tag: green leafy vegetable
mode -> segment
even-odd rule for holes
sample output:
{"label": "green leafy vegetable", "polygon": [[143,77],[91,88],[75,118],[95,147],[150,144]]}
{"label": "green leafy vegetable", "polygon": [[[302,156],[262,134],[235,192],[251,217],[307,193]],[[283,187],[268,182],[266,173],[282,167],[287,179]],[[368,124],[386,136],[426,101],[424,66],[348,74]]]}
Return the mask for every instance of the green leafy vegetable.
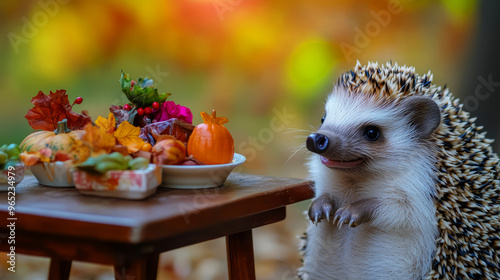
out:
{"label": "green leafy vegetable", "polygon": [[4,170],[5,169],[9,167],[7,166],[15,165],[19,162],[19,158],[20,152],[19,146],[13,143],[9,145],[5,144],[0,147],[0,170]]}
{"label": "green leafy vegetable", "polygon": [[130,102],[140,108],[144,107],[151,106],[153,102],[163,103],[167,98],[167,97],[171,95],[170,93],[163,93],[159,94],[157,88],[153,86],[153,80],[146,78],[139,78],[136,82],[131,80],[128,74],[124,74],[122,70],[120,81],[121,88]]}
{"label": "green leafy vegetable", "polygon": [[95,157],[89,157],[86,161],[75,166],[77,168],[83,171],[90,173],[99,174],[103,174],[108,171],[113,170],[131,170],[144,169],[148,167],[149,163],[146,159],[142,158],[134,158],[133,160],[131,156],[124,156],[118,152],[114,152],[110,154],[105,154]]}

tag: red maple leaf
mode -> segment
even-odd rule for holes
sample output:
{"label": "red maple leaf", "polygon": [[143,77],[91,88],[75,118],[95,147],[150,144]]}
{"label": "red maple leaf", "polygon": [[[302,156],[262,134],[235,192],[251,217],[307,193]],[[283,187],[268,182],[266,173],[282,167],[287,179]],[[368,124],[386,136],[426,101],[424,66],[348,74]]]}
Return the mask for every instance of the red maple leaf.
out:
{"label": "red maple leaf", "polygon": [[36,130],[38,129],[50,131],[55,130],[58,122],[67,119],[68,128],[72,130],[77,130],[82,129],[86,124],[91,123],[91,117],[83,110],[81,114],[71,111],[72,107],[68,100],[68,95],[66,94],[66,90],[58,90],[54,92],[51,91],[49,95],[45,95],[41,90],[35,97],[33,97],[31,101],[35,106],[31,109],[29,109],[25,117],[32,128]]}

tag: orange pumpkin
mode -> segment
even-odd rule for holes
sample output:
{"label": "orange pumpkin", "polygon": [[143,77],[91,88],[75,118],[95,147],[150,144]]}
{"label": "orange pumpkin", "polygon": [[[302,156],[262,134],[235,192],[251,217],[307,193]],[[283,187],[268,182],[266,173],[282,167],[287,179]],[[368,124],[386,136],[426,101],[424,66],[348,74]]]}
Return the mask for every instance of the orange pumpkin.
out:
{"label": "orange pumpkin", "polygon": [[48,148],[52,151],[51,160],[53,160],[53,158],[57,152],[65,153],[76,162],[79,162],[85,159],[88,155],[86,149],[75,149],[75,142],[85,134],[85,130],[78,130],[72,131],[68,129],[66,118],[58,123],[57,129],[53,131],[38,131],[30,134],[21,142],[20,147],[21,152],[37,152],[44,148]]}
{"label": "orange pumpkin", "polygon": [[191,155],[198,160],[206,164],[220,164],[229,163],[232,161],[234,154],[234,141],[229,131],[222,125],[228,122],[228,118],[217,117],[214,109],[211,116],[204,112],[201,112],[201,116],[203,120],[203,123],[196,126],[191,135],[188,141],[188,154]]}

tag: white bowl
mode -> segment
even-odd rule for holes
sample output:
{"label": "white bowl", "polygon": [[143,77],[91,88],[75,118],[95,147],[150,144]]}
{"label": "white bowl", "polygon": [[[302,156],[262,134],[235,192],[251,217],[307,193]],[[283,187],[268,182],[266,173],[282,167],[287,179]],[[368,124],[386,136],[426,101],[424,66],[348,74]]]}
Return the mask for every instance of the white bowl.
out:
{"label": "white bowl", "polygon": [[149,164],[148,168],[137,170],[111,170],[101,175],[95,175],[76,169],[73,175],[75,186],[82,194],[110,197],[114,197],[137,200],[139,199],[143,199],[155,193],[161,181],[161,170],[154,164]]}
{"label": "white bowl", "polygon": [[72,174],[73,170],[72,169],[73,165],[72,161],[57,161],[55,162],[46,162],[38,163],[34,165],[28,167],[39,182],[40,184],[53,187],[73,187],[74,185]]}
{"label": "white bowl", "polygon": [[222,185],[233,170],[235,168],[243,163],[246,159],[243,155],[235,153],[232,163],[211,165],[162,165],[162,182],[161,187],[181,189],[199,189],[216,187]]}

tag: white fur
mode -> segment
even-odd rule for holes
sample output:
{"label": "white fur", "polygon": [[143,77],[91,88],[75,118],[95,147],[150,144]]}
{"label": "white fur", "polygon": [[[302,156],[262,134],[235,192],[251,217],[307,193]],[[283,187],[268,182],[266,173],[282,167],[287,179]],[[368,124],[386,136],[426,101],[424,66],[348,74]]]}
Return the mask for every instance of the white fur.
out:
{"label": "white fur", "polygon": [[351,95],[341,89],[335,89],[328,99],[325,107],[326,117],[322,129],[335,128],[350,134],[349,128],[364,123],[376,123],[382,127],[387,144],[384,151],[379,151],[371,159],[369,169],[375,171],[361,176],[354,176],[324,166],[320,161],[319,155],[314,154],[310,160],[310,176],[315,183],[316,197],[326,194],[334,195],[338,208],[361,199],[374,198],[380,201],[375,211],[373,220],[352,228],[344,225],[341,229],[323,219],[317,226],[311,223],[308,229],[308,239],[302,271],[307,275],[307,279],[357,279],[423,279],[430,269],[437,229],[433,198],[435,185],[434,159],[431,145],[419,142],[414,136],[414,132],[403,117],[397,105],[383,104],[364,95]]}

